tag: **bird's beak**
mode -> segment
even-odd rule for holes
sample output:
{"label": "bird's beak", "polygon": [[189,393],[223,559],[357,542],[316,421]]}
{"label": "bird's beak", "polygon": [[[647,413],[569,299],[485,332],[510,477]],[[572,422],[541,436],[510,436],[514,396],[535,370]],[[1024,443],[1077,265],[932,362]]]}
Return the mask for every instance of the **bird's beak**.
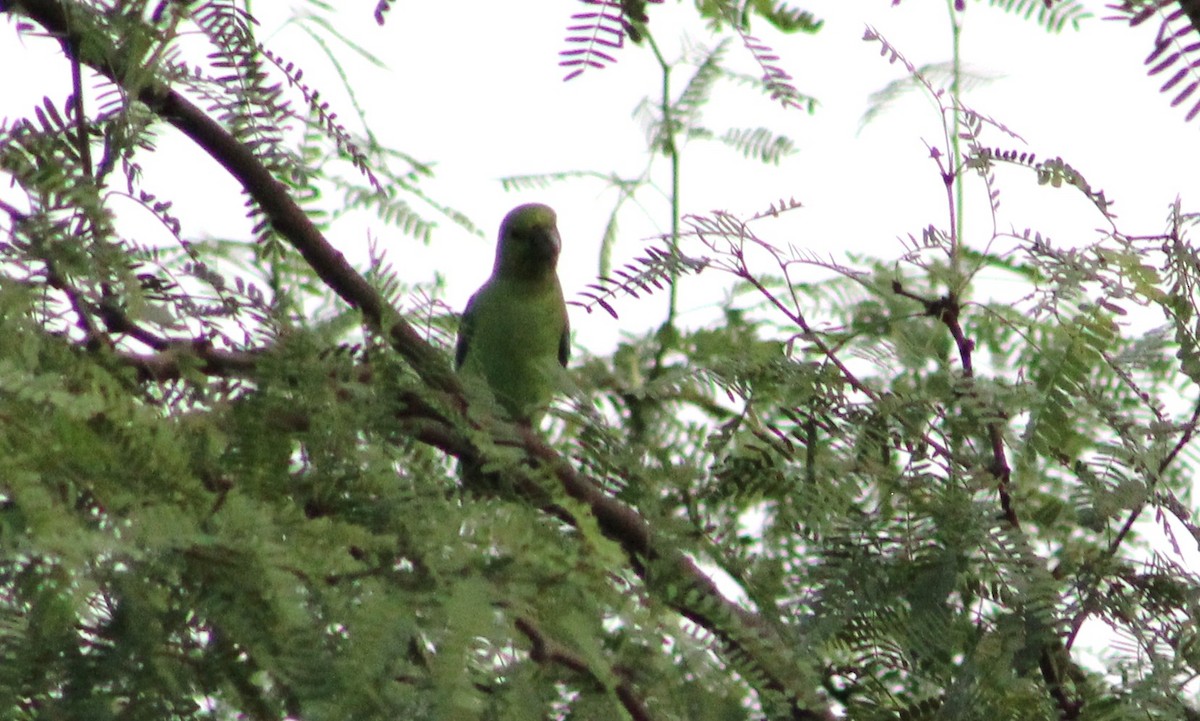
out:
{"label": "bird's beak", "polygon": [[538,233],[538,242],[537,246],[540,255],[547,258],[556,259],[560,253],[561,247],[561,239],[557,228],[551,228],[542,233]]}

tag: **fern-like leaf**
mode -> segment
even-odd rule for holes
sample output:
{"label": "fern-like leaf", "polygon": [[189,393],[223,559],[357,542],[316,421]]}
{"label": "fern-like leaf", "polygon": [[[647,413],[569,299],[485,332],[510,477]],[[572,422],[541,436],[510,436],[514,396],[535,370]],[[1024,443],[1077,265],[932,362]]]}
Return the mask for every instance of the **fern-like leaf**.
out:
{"label": "fern-like leaf", "polygon": [[726,132],[721,138],[722,142],[740,152],[748,158],[756,158],[765,163],[771,163],[778,164],[782,157],[794,153],[795,149],[793,141],[785,136],[775,134],[764,127],[749,129],[732,129]]}
{"label": "fern-like leaf", "polygon": [[544,190],[555,184],[586,178],[598,179],[619,186],[627,182],[605,173],[583,170],[585,171],[567,171],[509,176],[500,179],[502,189],[507,192],[516,192],[532,190]]}
{"label": "fern-like leaf", "polygon": [[1051,3],[1044,0],[987,0],[989,6],[997,7],[1008,13],[1020,16],[1027,20],[1031,18],[1048,32],[1059,33],[1069,24],[1073,30],[1079,30],[1081,22],[1093,16],[1081,3],[1072,1]]}
{"label": "fern-like leaf", "polygon": [[569,301],[569,304],[582,308],[590,314],[597,305],[614,317],[619,316],[608,301],[621,293],[638,299],[640,290],[647,294],[663,289],[665,284],[682,271],[689,270],[699,272],[708,265],[707,259],[690,258],[672,250],[651,246],[645,257],[639,258],[614,271],[613,276],[601,277],[580,294],[586,301]]}
{"label": "fern-like leaf", "polygon": [[803,207],[802,203],[794,198],[780,199],[770,204],[767,209],[757,212],[750,218],[753,220],[768,217],[776,218],[783,213],[798,209]]}
{"label": "fern-like leaf", "polygon": [[[872,93],[868,101],[868,107],[860,121],[860,129],[879,117],[891,106],[910,91],[921,88],[923,81],[913,74],[892,81],[882,88]],[[931,86],[948,89],[954,79],[953,75],[954,69],[951,63],[944,62],[924,65],[917,69],[917,74]],[[970,90],[996,80],[999,76],[968,69],[959,68],[958,86],[960,90]]]}
{"label": "fern-like leaf", "polygon": [[714,82],[722,75],[722,62],[728,46],[729,39],[723,39],[720,43],[705,55],[698,65],[695,72],[685,86],[683,91],[673,105],[672,116],[682,128],[691,128],[698,120],[701,108],[708,102]]}
{"label": "fern-like leaf", "polygon": [[1126,22],[1131,28],[1140,25],[1156,15],[1162,16],[1154,42],[1154,47],[1144,62],[1149,67],[1148,74],[1152,77],[1162,75],[1166,78],[1159,91],[1172,94],[1171,106],[1175,107],[1191,101],[1184,120],[1188,122],[1200,115],[1200,98],[1193,97],[1200,86],[1200,41],[1193,32],[1200,32],[1200,7],[1190,1],[1156,0],[1152,2],[1133,2],[1127,0],[1120,5],[1109,5],[1117,14],[1109,18]]}
{"label": "fern-like leaf", "polygon": [[646,23],[645,5],[649,2],[659,2],[663,0],[579,0],[584,4],[598,9],[572,14],[565,41],[571,47],[560,52],[559,66],[570,69],[564,80],[570,80],[580,75],[589,68],[601,69],[617,61],[612,53],[623,48],[626,35],[635,42],[641,39],[637,26]]}
{"label": "fern-like leaf", "polygon": [[334,140],[340,150],[348,156],[353,166],[361,172],[379,194],[385,193],[383,186],[370,168],[367,157],[353,140],[344,126],[337,121],[337,114],[330,109],[330,104],[326,101],[320,100],[318,91],[302,82],[302,70],[260,44],[259,50],[265,58],[274,64],[288,79],[290,83],[299,89],[309,107],[310,112],[315,116],[330,138]]}
{"label": "fern-like leaf", "polygon": [[762,80],[765,89],[772,100],[777,100],[785,107],[804,108],[807,104],[803,102],[804,97],[792,82],[792,77],[776,63],[781,59],[771,48],[759,39],[746,33],[738,27],[738,32],[742,39],[744,45],[759,66],[763,73]]}
{"label": "fern-like leaf", "polygon": [[773,0],[755,0],[746,7],[748,12],[752,7],[754,11],[778,30],[785,33],[803,32],[810,33],[815,33],[822,27],[823,21],[816,18],[812,13],[791,7],[786,3]]}

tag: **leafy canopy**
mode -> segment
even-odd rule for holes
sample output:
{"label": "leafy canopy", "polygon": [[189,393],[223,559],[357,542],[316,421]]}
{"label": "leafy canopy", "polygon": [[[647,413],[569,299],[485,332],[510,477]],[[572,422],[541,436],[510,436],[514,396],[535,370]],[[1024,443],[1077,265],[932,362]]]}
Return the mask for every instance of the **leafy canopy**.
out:
{"label": "leafy canopy", "polygon": [[[672,299],[661,326],[580,361],[545,433],[503,423],[448,368],[455,316],[438,301],[439,285],[406,277],[376,248],[364,272],[332,248],[325,235],[342,213],[362,212],[423,242],[433,239],[433,216],[475,226],[420,186],[431,167],[344,125],[296,65],[261,42],[251,14],[240,4],[9,0],[0,4],[28,39],[51,37],[74,70],[76,88],[0,125],[0,223],[0,716],[16,719],[762,718],[1049,719],[1195,718],[1197,579],[1170,553],[1139,541],[1148,524],[1200,538],[1191,491],[1200,405],[1200,260],[1189,238],[1197,216],[1174,203],[1164,229],[1122,228],[1103,193],[1063,158],[1034,158],[1004,126],[962,102],[960,64],[944,63],[944,87],[873,30],[867,36],[938,109],[944,127],[931,159],[948,190],[945,216],[908,238],[898,258],[837,258],[771,236],[772,219],[799,206],[782,200],[747,218],[721,211],[688,215],[678,180],[688,142],[718,141],[761,163],[783,162],[794,144],[768,127],[712,129],[703,118],[725,82],[749,84],[779,106],[814,111],[762,34],[820,30],[814,15],[780,2],[697,2],[696,13],[725,37],[689,60],[668,60],[659,47],[653,2],[588,2],[567,33],[570,74],[616,61],[596,48],[629,40],[655,55],[663,73],[639,114],[648,126],[645,171],[634,178],[587,170],[507,179],[509,188],[601,179],[618,194],[597,281],[575,298],[576,307],[610,311],[662,291]],[[252,229],[243,237],[209,238],[182,223],[139,165],[169,128],[212,156],[243,193]],[[1094,207],[1095,240],[1066,247],[1035,231],[995,233],[979,248],[962,237],[963,193],[981,193],[999,218],[998,166],[1017,168],[1052,200],[1076,193]],[[668,178],[669,233],[628,262],[610,262],[620,208]],[[678,322],[676,290],[696,276],[727,288],[716,322],[696,328]],[[1085,18],[1074,3],[992,3],[1058,31]],[[130,198],[157,221],[172,242],[150,244],[125,231],[116,207]],[[735,49],[762,74],[747,78],[726,63]],[[1191,52],[1155,49],[1158,73]],[[1113,643],[1097,656],[1083,640],[1100,628]],[[1122,18],[1145,23],[1149,5],[1126,4]],[[1188,18],[1162,2],[1164,29]],[[485,471],[462,481],[458,462]],[[200,60],[183,39],[208,44]]]}

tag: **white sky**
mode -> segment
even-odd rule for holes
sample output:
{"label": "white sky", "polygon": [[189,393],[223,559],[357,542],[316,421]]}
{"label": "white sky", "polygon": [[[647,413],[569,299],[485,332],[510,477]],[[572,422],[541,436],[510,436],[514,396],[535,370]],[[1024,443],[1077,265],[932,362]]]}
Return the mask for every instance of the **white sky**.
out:
{"label": "white sky", "polygon": [[[546,201],[558,209],[564,247],[560,274],[569,298],[595,279],[600,235],[616,196],[592,180],[561,185],[548,192],[505,194],[496,179],[503,176],[573,169],[638,174],[645,165],[644,131],[631,114],[640,99],[659,92],[658,69],[646,48],[626,46],[615,65],[565,82],[558,60],[569,15],[588,6],[558,1],[394,4],[384,28],[374,24],[369,2],[337,2],[336,27],[377,54],[389,67],[382,71],[341,52],[370,121],[383,140],[436,165],[437,178],[425,187],[430,196],[466,212],[486,233],[478,238],[443,220],[429,249],[389,228],[349,223],[333,229],[329,238],[352,259],[364,259],[368,233],[379,238],[408,281],[426,280],[437,268],[447,274],[447,301],[459,309],[491,269],[495,227],[507,209],[521,202]],[[723,209],[747,216],[780,198],[796,198],[807,207],[757,229],[766,239],[837,254],[851,250],[893,259],[902,252],[897,237],[947,223],[945,195],[925,145],[944,142],[934,105],[913,93],[859,133],[869,95],[905,73],[879,56],[879,44],[861,41],[865,25],[872,25],[916,65],[950,60],[947,2],[813,0],[797,3],[826,21],[818,35],[777,36],[760,20],[754,30],[774,47],[799,90],[821,101],[816,115],[781,109],[767,99],[727,85],[719,87],[708,116],[713,127],[764,125],[793,138],[800,151],[775,168],[749,161],[714,143],[684,147],[683,212]],[[1187,124],[1143,66],[1157,22],[1135,29],[1096,17],[1058,36],[978,2],[968,2],[963,47],[967,68],[1000,78],[967,93],[966,103],[1020,133],[1040,158],[1060,155],[1115,201],[1124,232],[1160,233],[1169,205],[1179,194],[1186,209],[1200,197],[1195,158],[1200,147],[1200,120]],[[149,187],[165,188],[191,236],[246,235],[241,199],[216,164],[177,139],[166,137],[160,155],[145,158]],[[1001,227],[1036,228],[1065,245],[1091,241],[1102,221],[1077,192],[1036,187],[1031,175],[1001,170]],[[63,104],[71,77],[52,43],[19,40],[11,23],[0,25],[0,89],[0,118],[24,117],[44,94]],[[295,2],[259,0],[263,41],[297,65],[354,132],[354,115],[318,46],[296,25],[280,27]],[[599,353],[611,349],[622,331],[650,329],[663,319],[665,296],[614,303],[622,319],[572,310],[576,342]],[[650,26],[668,59],[713,40],[693,18],[691,3],[650,6]],[[643,207],[628,206],[614,260],[618,266],[638,255],[644,239],[668,229],[668,206],[662,197],[647,193]],[[710,281],[691,281],[683,302],[684,320],[703,319],[722,294]],[[980,248],[990,235],[990,219],[978,213],[967,216],[968,242]],[[727,56],[735,65],[755,73],[748,55],[735,40]],[[692,70],[682,67],[673,78],[680,90]],[[1017,142],[995,134],[993,144],[1022,149]],[[1087,3],[1098,17],[1109,14],[1101,0]],[[666,162],[660,161],[659,183],[666,184]],[[983,192],[974,183],[976,210]]]}
{"label": "white sky", "polygon": [[[382,71],[341,52],[369,121],[385,141],[434,164],[438,176],[424,187],[434,198],[466,212],[486,233],[478,238],[443,220],[429,250],[387,226],[346,223],[330,231],[331,240],[352,258],[362,258],[368,234],[379,238],[410,281],[426,279],[438,268],[448,277],[448,302],[459,307],[490,270],[494,230],[505,211],[521,202],[540,200],[558,208],[564,244],[561,274],[569,297],[595,278],[600,234],[616,196],[595,181],[579,181],[542,192],[503,193],[497,180],[500,176],[587,169],[635,176],[645,166],[644,133],[632,109],[659,89],[658,69],[647,49],[631,45],[619,52],[617,64],[564,83],[557,63],[570,13],[588,9],[583,4],[527,0],[523,3],[480,2],[466,6],[444,3],[395,3],[382,29],[371,18],[373,2],[337,3],[336,27],[377,54],[389,67]],[[799,90],[821,101],[816,115],[781,109],[769,100],[728,84],[719,86],[705,118],[713,128],[766,126],[795,140],[800,151],[775,168],[750,161],[715,143],[693,143],[683,148],[683,212],[723,209],[747,216],[779,198],[797,198],[806,208],[757,228],[767,239],[835,253],[849,249],[891,259],[901,251],[897,238],[946,221],[945,197],[925,143],[942,145],[942,132],[932,102],[914,92],[859,133],[869,94],[905,74],[902,66],[879,56],[879,44],[861,41],[868,22],[918,66],[950,59],[949,24],[945,2],[815,0],[800,4],[826,21],[818,35],[778,36],[760,21],[754,29],[774,47]],[[1155,23],[1135,30],[1094,17],[1079,31],[1055,35],[981,3],[970,2],[965,16],[964,52],[967,68],[999,78],[967,93],[966,103],[1020,133],[1039,157],[1062,156],[1109,196],[1127,232],[1161,231],[1168,204],[1179,194],[1187,207],[1200,185],[1189,159],[1199,143],[1200,120],[1187,125],[1143,69]],[[165,152],[145,158],[149,187],[175,188],[176,210],[192,235],[245,235],[245,226],[235,189],[215,163],[170,135],[159,144]],[[1065,245],[1090,240],[1101,221],[1074,191],[1036,188],[1029,174],[1001,169],[1002,226],[1034,227]],[[38,72],[7,74],[0,84],[0,118],[24,115],[45,94],[62,104],[70,75],[50,43],[20,42],[11,24],[0,28],[0,68],[37,68]],[[305,68],[305,81],[318,89],[354,132],[355,116],[318,46],[296,24],[280,26],[304,2],[255,2],[265,44]],[[578,343],[603,353],[616,340],[619,330],[653,326],[661,320],[665,297],[617,303],[620,324],[603,313],[573,317]],[[713,42],[687,3],[650,6],[650,25],[668,59]],[[664,198],[650,190],[640,207],[627,204],[614,260],[617,266],[637,255],[645,239],[667,229],[669,218]],[[990,233],[990,218],[968,214],[968,241],[981,246]],[[718,298],[702,286],[685,297],[684,311],[699,309]],[[748,54],[734,40],[727,57],[736,67],[756,72]],[[683,66],[672,77],[678,91],[692,70]],[[993,133],[994,144],[1021,149],[1020,143]],[[666,187],[666,162],[660,159],[658,181]],[[1092,2],[1093,11],[1104,16],[1103,2]]]}
{"label": "white sky", "polygon": [[[513,3],[474,3],[469,23],[462,23],[462,8],[443,3],[396,3],[384,29],[373,25],[367,12],[339,16],[363,28],[359,37],[387,61],[389,72],[360,66],[355,75],[375,129],[417,157],[436,161],[438,176],[429,186],[431,194],[468,212],[488,235],[475,239],[446,222],[428,254],[401,237],[392,243],[400,257],[414,262],[414,279],[450,267],[448,300],[459,308],[490,269],[494,228],[505,211],[519,202],[542,200],[558,208],[565,245],[561,273],[569,297],[595,278],[600,234],[616,196],[594,181],[580,181],[545,192],[502,193],[496,180],[500,176],[566,170],[595,170],[635,176],[645,166],[644,131],[631,113],[641,99],[659,92],[659,72],[648,49],[628,45],[615,65],[565,82],[557,61],[569,12],[587,9],[580,4],[530,1],[526,14],[515,15]],[[683,212],[723,209],[748,216],[780,198],[797,198],[807,207],[782,221],[757,226],[769,240],[838,253],[849,249],[890,258],[901,252],[896,239],[932,223],[946,226],[945,195],[925,143],[942,145],[942,131],[933,104],[915,92],[860,132],[870,93],[905,75],[903,67],[879,56],[879,44],[862,41],[865,24],[872,24],[917,66],[951,58],[947,3],[822,0],[801,4],[826,21],[818,35],[776,36],[762,21],[754,28],[776,49],[798,88],[822,103],[815,115],[781,108],[760,96],[725,83],[705,117],[714,128],[767,126],[796,140],[799,152],[775,168],[750,161],[715,143],[693,143],[683,149]],[[1000,78],[968,93],[967,103],[1020,133],[1040,158],[1061,155],[1110,197],[1128,232],[1157,233],[1176,194],[1195,199],[1200,183],[1190,163],[1164,162],[1198,147],[1200,123],[1186,124],[1142,67],[1155,23],[1135,30],[1094,17],[1081,32],[1052,35],[1030,23],[972,1],[965,16],[964,54],[968,68]],[[1091,240],[1102,221],[1078,193],[1037,187],[1028,173],[1002,169],[1002,226],[1037,228],[1065,245]],[[624,330],[652,327],[662,320],[664,297],[615,304],[623,319],[575,313],[576,341],[603,353]],[[652,6],[650,26],[669,60],[712,41],[687,3]],[[645,239],[668,229],[669,216],[663,196],[647,191],[642,208],[626,206],[615,264],[633,259]],[[703,317],[720,296],[707,281],[689,281],[681,310]],[[991,231],[988,216],[968,213],[968,241],[981,248]],[[266,40],[296,44],[295,58],[319,60],[294,27]],[[758,70],[735,40],[727,59],[750,73]],[[363,239],[356,228],[336,242],[350,250]],[[672,76],[676,92],[693,70],[683,66]],[[1020,148],[1016,141],[993,133],[994,144]],[[658,181],[666,187],[666,161],[658,160]],[[982,210],[983,194],[975,182],[975,210]],[[396,237],[389,229],[375,229],[382,238]]]}

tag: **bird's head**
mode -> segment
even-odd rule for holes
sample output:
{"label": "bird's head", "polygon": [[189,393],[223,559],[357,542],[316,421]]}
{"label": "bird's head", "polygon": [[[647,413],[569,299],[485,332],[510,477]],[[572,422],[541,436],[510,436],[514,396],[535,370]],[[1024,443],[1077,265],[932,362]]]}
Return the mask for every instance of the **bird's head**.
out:
{"label": "bird's head", "polygon": [[561,240],[556,225],[556,215],[553,209],[543,204],[525,204],[511,210],[501,223],[497,247],[494,272],[503,276],[532,279],[554,273],[561,246]]}

